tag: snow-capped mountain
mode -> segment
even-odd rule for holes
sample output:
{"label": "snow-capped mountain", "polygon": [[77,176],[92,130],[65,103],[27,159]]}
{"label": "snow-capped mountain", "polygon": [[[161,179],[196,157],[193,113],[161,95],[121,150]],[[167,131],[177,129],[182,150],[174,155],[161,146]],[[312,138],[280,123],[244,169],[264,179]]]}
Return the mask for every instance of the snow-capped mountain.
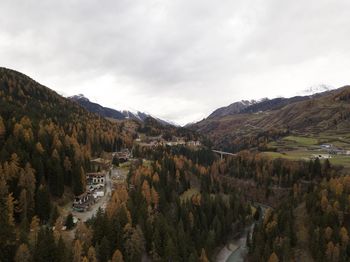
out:
{"label": "snow-capped mountain", "polygon": [[256,101],[254,100],[243,100],[241,101],[235,102],[225,107],[222,107],[217,109],[212,113],[208,116],[208,118],[221,117],[225,116],[230,115],[236,114],[240,112],[246,108],[256,103]]}
{"label": "snow-capped mountain", "polygon": [[297,95],[302,96],[309,96],[320,93],[326,92],[331,90],[334,89],[333,87],[328,85],[322,84],[318,85],[311,86],[308,88],[304,90],[297,93]]}
{"label": "snow-capped mountain", "polygon": [[96,103],[92,102],[82,94],[81,94],[73,96],[69,97],[67,97],[71,100],[76,102],[85,108],[89,111],[93,113],[96,113],[104,117],[109,118],[118,119],[116,120],[132,119],[137,121],[144,122],[146,118],[150,117],[155,119],[159,122],[164,125],[170,125],[172,124],[168,122],[158,118],[152,116],[152,115],[138,111],[134,112],[127,110],[119,111],[115,109],[104,107]]}

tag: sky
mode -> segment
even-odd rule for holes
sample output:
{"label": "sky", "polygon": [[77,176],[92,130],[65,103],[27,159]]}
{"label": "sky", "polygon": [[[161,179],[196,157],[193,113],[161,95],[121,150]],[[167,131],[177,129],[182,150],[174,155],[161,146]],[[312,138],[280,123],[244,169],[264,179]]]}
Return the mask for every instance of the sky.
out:
{"label": "sky", "polygon": [[244,99],[258,99],[266,97],[292,96],[307,88],[321,84],[339,87],[350,83],[350,0],[297,0],[293,1],[277,0],[132,0],[68,0],[64,1],[50,0],[0,0],[0,66],[17,70],[65,96],[83,94],[91,100],[112,108],[138,110],[182,125],[200,120],[217,108]]}

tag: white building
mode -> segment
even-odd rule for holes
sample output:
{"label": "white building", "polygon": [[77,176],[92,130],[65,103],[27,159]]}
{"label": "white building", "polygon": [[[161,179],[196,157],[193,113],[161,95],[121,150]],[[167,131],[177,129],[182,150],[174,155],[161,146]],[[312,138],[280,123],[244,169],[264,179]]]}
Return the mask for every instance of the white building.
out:
{"label": "white building", "polygon": [[87,173],[86,175],[88,184],[95,184],[93,185],[103,184],[104,186],[106,178],[105,176],[105,173]]}

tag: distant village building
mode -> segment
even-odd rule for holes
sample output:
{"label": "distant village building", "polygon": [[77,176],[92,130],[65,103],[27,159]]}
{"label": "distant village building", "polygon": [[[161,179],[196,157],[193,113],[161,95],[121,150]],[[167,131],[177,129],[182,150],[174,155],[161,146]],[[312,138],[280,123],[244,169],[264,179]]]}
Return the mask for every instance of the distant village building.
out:
{"label": "distant village building", "polygon": [[310,158],[313,160],[318,159],[316,158],[321,159],[329,159],[333,157],[329,154],[315,154]]}
{"label": "distant village building", "polygon": [[113,155],[114,158],[118,158],[119,162],[127,162],[131,156],[131,151],[130,153],[129,149],[122,149],[122,150],[118,152],[114,152]]}
{"label": "distant village building", "polygon": [[104,191],[96,191],[92,193],[94,194],[93,195],[95,199],[97,199],[103,197],[104,197],[105,193]]}
{"label": "distant village building", "polygon": [[180,141],[172,141],[166,142],[166,145],[171,146],[186,145],[186,142],[182,140],[178,140]]}
{"label": "distant village building", "polygon": [[88,192],[86,192],[74,198],[73,207],[74,210],[79,212],[83,212],[88,210],[90,206],[94,204],[94,198],[92,194]]}
{"label": "distant village building", "polygon": [[105,173],[87,173],[86,176],[87,180],[87,184],[90,185],[105,184],[106,176],[105,178]]}
{"label": "distant village building", "polygon": [[185,144],[188,146],[194,147],[198,147],[201,146],[201,142],[199,141],[189,141]]}

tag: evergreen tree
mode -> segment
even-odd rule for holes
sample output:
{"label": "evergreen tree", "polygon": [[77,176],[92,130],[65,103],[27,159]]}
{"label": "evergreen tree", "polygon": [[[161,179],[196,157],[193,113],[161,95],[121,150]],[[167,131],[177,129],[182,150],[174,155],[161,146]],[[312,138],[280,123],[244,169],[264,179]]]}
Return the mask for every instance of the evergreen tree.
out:
{"label": "evergreen tree", "polygon": [[2,261],[12,261],[13,259],[15,247],[15,235],[13,219],[13,210],[11,206],[11,198],[9,198],[8,191],[5,180],[2,174],[0,172],[0,257]]}
{"label": "evergreen tree", "polygon": [[2,117],[0,115],[0,146],[1,146],[5,138],[6,130],[6,128]]}
{"label": "evergreen tree", "polygon": [[207,257],[206,253],[204,249],[201,250],[201,255],[199,259],[200,262],[209,262],[208,258]]}
{"label": "evergreen tree", "polygon": [[88,253],[88,261],[91,262],[97,262],[96,253],[95,249],[92,245],[90,248],[89,246]]}
{"label": "evergreen tree", "polygon": [[55,148],[55,150],[52,154],[51,158],[48,163],[48,171],[49,175],[48,180],[50,191],[54,196],[61,197],[64,191],[64,177],[58,153]]}
{"label": "evergreen tree", "polygon": [[51,209],[50,195],[45,185],[40,185],[36,195],[36,212],[41,221],[46,222],[49,220],[50,213]]}
{"label": "evergreen tree", "polygon": [[112,163],[115,167],[119,167],[119,161],[118,157],[113,157]]}
{"label": "evergreen tree", "polygon": [[34,255],[33,257],[35,262],[55,262],[58,260],[57,251],[53,234],[51,230],[47,228],[41,228],[38,234],[37,242],[34,251]]}
{"label": "evergreen tree", "polygon": [[71,229],[74,227],[73,216],[71,213],[67,216],[66,220],[65,225],[69,231]]}
{"label": "evergreen tree", "polygon": [[82,258],[82,246],[80,240],[76,240],[74,241],[73,254],[73,262],[81,262]]}
{"label": "evergreen tree", "polygon": [[110,256],[110,244],[107,238],[105,237],[104,236],[99,246],[98,253],[98,257],[100,262],[104,262],[108,261],[108,260]]}
{"label": "evergreen tree", "polygon": [[112,262],[124,262],[122,253],[118,250],[116,250],[113,255],[112,258]]}
{"label": "evergreen tree", "polygon": [[75,195],[79,195],[83,193],[85,190],[84,186],[85,174],[83,169],[80,165],[76,164],[73,170],[72,177],[72,183],[73,191]]}
{"label": "evergreen tree", "polygon": [[275,252],[273,252],[270,257],[269,256],[268,262],[279,262],[278,256],[277,256]]}
{"label": "evergreen tree", "polygon": [[17,262],[30,262],[31,260],[31,254],[27,245],[25,244],[21,244],[18,248],[16,253],[14,261]]}
{"label": "evergreen tree", "polygon": [[56,205],[54,205],[51,209],[49,221],[50,223],[50,225],[54,225],[56,221],[59,217],[60,213],[59,215],[58,209]]}
{"label": "evergreen tree", "polygon": [[68,261],[67,253],[67,249],[66,247],[63,239],[61,235],[60,237],[57,244],[57,262],[63,262]]}

